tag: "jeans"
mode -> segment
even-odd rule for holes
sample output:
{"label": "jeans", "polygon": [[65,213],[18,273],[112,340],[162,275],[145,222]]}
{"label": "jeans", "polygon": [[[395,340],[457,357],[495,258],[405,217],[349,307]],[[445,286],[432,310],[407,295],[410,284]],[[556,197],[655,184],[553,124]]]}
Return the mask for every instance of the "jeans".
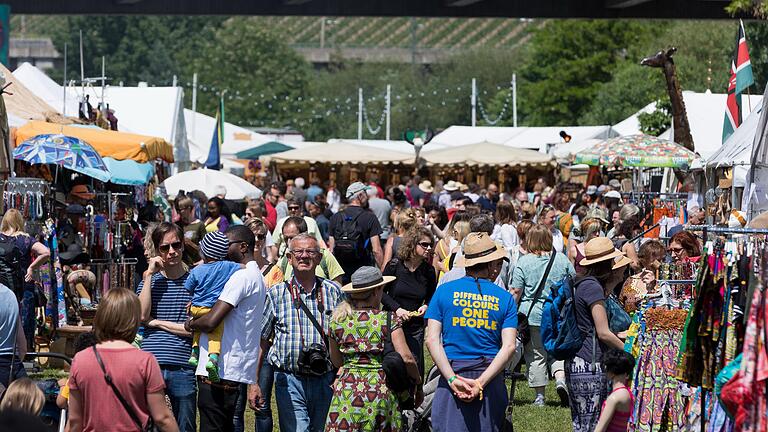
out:
{"label": "jeans", "polygon": [[274,377],[275,381],[275,396],[277,401],[280,432],[320,432],[324,430],[327,415],[333,395],[332,384],[335,377],[335,372],[328,372],[321,376],[310,376],[298,375],[276,369]]}
{"label": "jeans", "polygon": [[238,398],[241,392],[239,386],[233,386],[229,388],[198,382],[198,407],[200,414],[200,432],[216,431],[229,432],[234,431],[233,417],[234,419]]}
{"label": "jeans", "polygon": [[[255,411],[255,432],[273,432],[273,421],[271,407],[271,398],[274,381],[274,371],[272,365],[265,361],[260,370],[258,383],[262,393],[262,397],[265,402],[265,408]],[[240,397],[238,398],[233,421],[235,432],[243,432],[245,427],[244,418],[245,411],[248,406],[247,395],[247,385],[243,384],[241,387]]]}
{"label": "jeans", "polygon": [[162,365],[161,368],[162,375],[166,385],[166,393],[170,399],[174,416],[178,424],[180,432],[192,432],[196,431],[196,394],[197,390],[196,385],[195,369],[193,367]]}
{"label": "jeans", "polygon": [[[23,366],[18,357],[9,355],[0,356],[0,383],[7,388],[10,381],[28,376],[27,375]],[[12,380],[10,378],[11,360],[13,357],[13,375]]]}

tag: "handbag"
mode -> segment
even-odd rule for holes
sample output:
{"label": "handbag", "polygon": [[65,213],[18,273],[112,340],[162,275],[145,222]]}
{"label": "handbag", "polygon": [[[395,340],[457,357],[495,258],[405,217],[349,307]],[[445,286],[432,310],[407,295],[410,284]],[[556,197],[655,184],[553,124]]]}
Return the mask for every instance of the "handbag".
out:
{"label": "handbag", "polygon": [[92,348],[98,363],[103,373],[104,378],[124,408],[140,431],[145,432],[155,432],[159,429],[157,429],[151,416],[149,418],[146,424],[142,426],[141,422],[132,408],[123,397],[113,382],[111,377],[106,370],[103,362],[95,345]]}
{"label": "handbag", "polygon": [[538,301],[545,286],[557,252],[553,248],[545,271],[540,281],[531,304],[527,313],[518,312],[518,335],[521,341],[524,345],[529,343],[531,339],[528,321],[528,316],[535,305]]}
{"label": "handbag", "polygon": [[628,330],[632,322],[632,320],[628,313],[623,309],[619,302],[613,294],[611,294],[606,298],[605,303],[606,313],[610,330],[614,333],[619,333]]}

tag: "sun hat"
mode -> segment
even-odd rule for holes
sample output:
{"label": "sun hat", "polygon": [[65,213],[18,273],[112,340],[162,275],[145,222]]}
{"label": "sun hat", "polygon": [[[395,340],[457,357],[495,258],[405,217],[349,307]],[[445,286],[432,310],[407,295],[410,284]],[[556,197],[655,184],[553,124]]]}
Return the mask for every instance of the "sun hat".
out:
{"label": "sun hat", "polygon": [[87,185],[76,185],[72,187],[69,193],[72,196],[82,199],[87,200],[91,200],[95,198],[95,194],[90,191]]}
{"label": "sun hat", "polygon": [[342,287],[342,291],[348,293],[358,293],[368,291],[396,280],[396,276],[382,276],[381,272],[378,268],[370,266],[364,266],[359,268],[351,276],[351,283],[347,284]]}
{"label": "sun hat", "polygon": [[462,248],[463,255],[457,259],[455,266],[460,267],[471,267],[477,264],[495,261],[501,259],[507,259],[507,252],[503,247],[492,240],[486,232],[475,232],[467,235]]}
{"label": "sun hat", "polygon": [[611,269],[616,270],[622,268],[632,263],[633,261],[629,258],[622,254],[622,256],[615,258],[613,268]]}
{"label": "sun hat", "polygon": [[423,180],[418,186],[419,190],[426,193],[432,193],[434,189],[430,180]]}
{"label": "sun hat", "polygon": [[349,199],[361,192],[366,191],[370,187],[358,181],[349,185],[346,191],[346,199]]}
{"label": "sun hat", "polygon": [[214,231],[205,235],[199,244],[200,254],[204,257],[220,261],[225,259],[228,251],[229,241],[226,235],[218,231]]}
{"label": "sun hat", "polygon": [[605,193],[605,198],[610,198],[621,199],[621,195],[618,191],[614,190],[612,190]]}
{"label": "sun hat", "polygon": [[459,183],[458,184],[460,191],[464,192],[469,190],[469,186],[467,184]]}
{"label": "sun hat", "polygon": [[596,207],[589,210],[588,211],[584,219],[584,220],[589,219],[597,219],[607,224],[609,223],[607,219],[607,213],[602,208]]}
{"label": "sun hat", "polygon": [[582,266],[587,266],[625,255],[615,248],[612,241],[605,237],[596,237],[589,241],[584,248],[585,256],[578,264]]}
{"label": "sun hat", "polygon": [[730,214],[728,220],[728,228],[743,228],[747,224],[746,215],[744,212],[733,209]]}
{"label": "sun hat", "polygon": [[454,180],[449,180],[443,187],[443,189],[449,192],[452,192],[458,190],[459,188],[457,184]]}
{"label": "sun hat", "polygon": [[616,190],[622,189],[621,188],[621,182],[617,179],[611,179],[608,184],[613,188]]}

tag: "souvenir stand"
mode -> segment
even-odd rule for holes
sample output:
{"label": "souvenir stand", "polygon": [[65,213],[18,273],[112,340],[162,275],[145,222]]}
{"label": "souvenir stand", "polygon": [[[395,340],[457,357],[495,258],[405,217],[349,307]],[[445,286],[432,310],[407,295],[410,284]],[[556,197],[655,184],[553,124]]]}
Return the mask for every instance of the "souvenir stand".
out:
{"label": "souvenir stand", "polygon": [[676,378],[697,389],[691,395],[685,411],[688,430],[720,432],[741,431],[768,431],[768,375],[765,368],[768,361],[766,346],[768,335],[765,285],[768,280],[768,245],[766,241],[767,229],[729,228],[704,225],[689,227],[691,231],[702,231],[706,243],[690,309],[687,315],[677,362]]}

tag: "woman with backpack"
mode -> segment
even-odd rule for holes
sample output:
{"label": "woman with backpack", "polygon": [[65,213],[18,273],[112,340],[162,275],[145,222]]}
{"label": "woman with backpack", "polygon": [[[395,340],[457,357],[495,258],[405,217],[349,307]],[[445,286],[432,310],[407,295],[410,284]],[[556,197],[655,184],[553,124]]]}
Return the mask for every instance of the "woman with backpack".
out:
{"label": "woman with backpack", "polygon": [[407,344],[417,361],[421,376],[424,376],[424,329],[425,325],[423,316],[434,293],[437,285],[435,270],[431,263],[431,259],[433,251],[433,240],[430,230],[425,227],[414,227],[404,235],[398,249],[397,257],[391,260],[385,267],[383,274],[387,276],[396,276],[395,280],[385,288],[382,301],[385,310],[395,312],[397,319],[401,322]]}
{"label": "woman with backpack", "polygon": [[18,295],[22,293],[17,290],[24,290],[21,305],[21,317],[23,330],[26,337],[28,350],[33,350],[34,346],[35,326],[35,309],[46,305],[39,303],[43,300],[37,295],[33,278],[33,272],[47,262],[50,256],[50,250],[24,231],[25,223],[22,215],[17,209],[8,209],[2,219],[0,227],[0,266],[10,267],[10,271],[18,275],[15,279],[21,286],[8,286]]}
{"label": "woman with backpack", "polygon": [[574,315],[583,340],[581,347],[573,358],[565,360],[565,371],[569,394],[573,432],[590,432],[594,430],[599,418],[601,404],[607,396],[609,389],[600,359],[603,352],[611,348],[623,349],[625,343],[610,330],[606,304],[606,300],[616,284],[622,279],[626,267],[631,261],[620,251],[614,248],[612,241],[606,237],[596,237],[588,242],[585,247],[585,256],[579,263],[586,271],[574,281]]}

